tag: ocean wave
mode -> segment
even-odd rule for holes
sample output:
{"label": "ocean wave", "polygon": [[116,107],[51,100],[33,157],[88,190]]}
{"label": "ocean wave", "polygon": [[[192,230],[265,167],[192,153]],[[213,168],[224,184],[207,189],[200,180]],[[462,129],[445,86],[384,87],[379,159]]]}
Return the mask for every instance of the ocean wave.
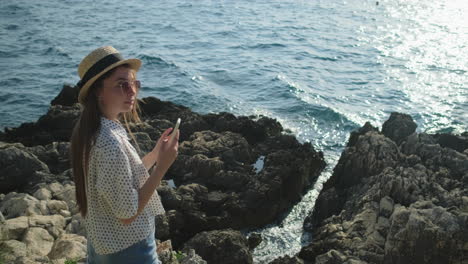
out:
{"label": "ocean wave", "polygon": [[280,43],[259,43],[261,44],[251,45],[253,46],[248,46],[249,49],[262,49],[279,48],[283,48],[288,46]]}
{"label": "ocean wave", "polygon": [[283,44],[277,43],[259,43],[261,44],[250,45],[246,45],[240,44],[242,45],[236,45],[228,47],[230,49],[240,49],[244,50],[255,49],[264,49],[283,48],[288,46]]}
{"label": "ocean wave", "polygon": [[71,56],[62,49],[63,48],[57,47],[49,47],[44,51],[44,55],[57,55],[71,59]]}
{"label": "ocean wave", "polygon": [[335,57],[329,57],[314,55],[312,55],[311,58],[324,61],[337,61],[339,60]]}
{"label": "ocean wave", "polygon": [[9,52],[1,51],[0,49],[0,58],[18,58],[19,56],[19,54],[14,52]]}
{"label": "ocean wave", "polygon": [[163,68],[180,68],[173,62],[167,61],[162,58],[158,56],[146,55],[139,55],[138,58],[142,60],[145,64],[146,65],[152,65],[157,66]]}
{"label": "ocean wave", "polygon": [[10,25],[6,25],[3,27],[7,30],[17,30],[19,27],[19,25],[13,24],[8,24]]}

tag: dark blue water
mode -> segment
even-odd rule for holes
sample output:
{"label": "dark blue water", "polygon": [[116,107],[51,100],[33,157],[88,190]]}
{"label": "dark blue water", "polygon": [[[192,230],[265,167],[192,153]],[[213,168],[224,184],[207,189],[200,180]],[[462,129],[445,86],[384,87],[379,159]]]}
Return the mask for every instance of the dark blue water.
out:
{"label": "dark blue water", "polygon": [[188,106],[200,113],[227,111],[242,115],[260,114],[276,118],[303,141],[309,141],[325,153],[330,167],[313,190],[287,215],[282,225],[263,228],[264,241],[255,252],[255,261],[261,264],[281,255],[297,253],[301,246],[302,220],[312,207],[323,181],[327,178],[346,142],[349,132],[368,121],[379,127],[393,111],[406,112],[414,117],[419,131],[438,132],[460,132],[468,129],[468,28],[465,19],[468,15],[468,3],[464,0],[403,0],[381,1],[358,0],[294,1],[101,1],[0,1],[0,128],[17,126],[22,123],[34,121],[48,110],[49,102],[58,94],[64,83],[73,84],[78,81],[77,67],[81,59],[95,48],[111,44],[128,57],[138,57],[145,63],[139,74],[143,86],[141,97],[154,96]]}

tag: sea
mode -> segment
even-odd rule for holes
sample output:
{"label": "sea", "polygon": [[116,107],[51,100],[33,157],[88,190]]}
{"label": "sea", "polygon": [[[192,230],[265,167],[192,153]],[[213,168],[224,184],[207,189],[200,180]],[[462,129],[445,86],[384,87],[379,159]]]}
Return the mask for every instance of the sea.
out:
{"label": "sea", "polygon": [[142,84],[140,97],[153,96],[187,106],[200,114],[225,111],[240,115],[263,115],[276,119],[302,142],[309,142],[318,150],[323,151],[328,165],[313,188],[309,190],[302,200],[276,222],[256,230],[244,231],[261,233],[264,241],[254,250],[254,263],[266,263],[282,255],[294,255],[313,238],[302,230],[303,219],[313,207],[322,185],[330,176],[351,132],[368,122],[379,128],[394,111],[410,114],[417,124],[417,131],[432,133],[460,133],[468,130],[468,0],[228,0],[166,1],[144,0],[111,1],[69,0],[1,0],[0,8],[0,130],[36,120],[48,110],[51,101],[67,83],[73,85],[79,80],[77,72],[79,62],[93,49],[107,45],[115,46],[126,58],[136,57],[144,61],[138,76]]}

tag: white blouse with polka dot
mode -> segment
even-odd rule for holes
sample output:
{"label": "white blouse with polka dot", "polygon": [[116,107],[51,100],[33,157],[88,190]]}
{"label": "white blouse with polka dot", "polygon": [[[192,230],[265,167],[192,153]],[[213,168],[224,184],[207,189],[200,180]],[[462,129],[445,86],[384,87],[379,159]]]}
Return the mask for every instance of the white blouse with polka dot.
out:
{"label": "white blouse with polka dot", "polygon": [[101,123],[95,143],[92,147],[90,153],[86,192],[88,201],[88,211],[84,221],[88,236],[97,254],[108,254],[117,252],[126,248],[147,237],[155,228],[155,215],[165,213],[156,190],[144,209],[130,225],[123,225],[118,218],[130,218],[136,214],[138,207],[138,192],[148,178],[149,174],[135,148],[131,145],[126,131],[120,122],[101,117]]}

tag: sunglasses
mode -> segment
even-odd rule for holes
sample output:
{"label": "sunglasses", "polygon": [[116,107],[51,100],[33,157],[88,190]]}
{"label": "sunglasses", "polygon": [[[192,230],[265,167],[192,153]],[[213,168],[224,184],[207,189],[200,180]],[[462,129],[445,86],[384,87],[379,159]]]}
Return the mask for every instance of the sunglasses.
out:
{"label": "sunglasses", "polygon": [[121,82],[116,86],[119,87],[123,94],[124,93],[128,93],[133,90],[132,87],[132,86],[136,88],[136,92],[137,91],[139,90],[141,86],[141,82],[139,80],[136,80],[132,81],[127,81]]}

